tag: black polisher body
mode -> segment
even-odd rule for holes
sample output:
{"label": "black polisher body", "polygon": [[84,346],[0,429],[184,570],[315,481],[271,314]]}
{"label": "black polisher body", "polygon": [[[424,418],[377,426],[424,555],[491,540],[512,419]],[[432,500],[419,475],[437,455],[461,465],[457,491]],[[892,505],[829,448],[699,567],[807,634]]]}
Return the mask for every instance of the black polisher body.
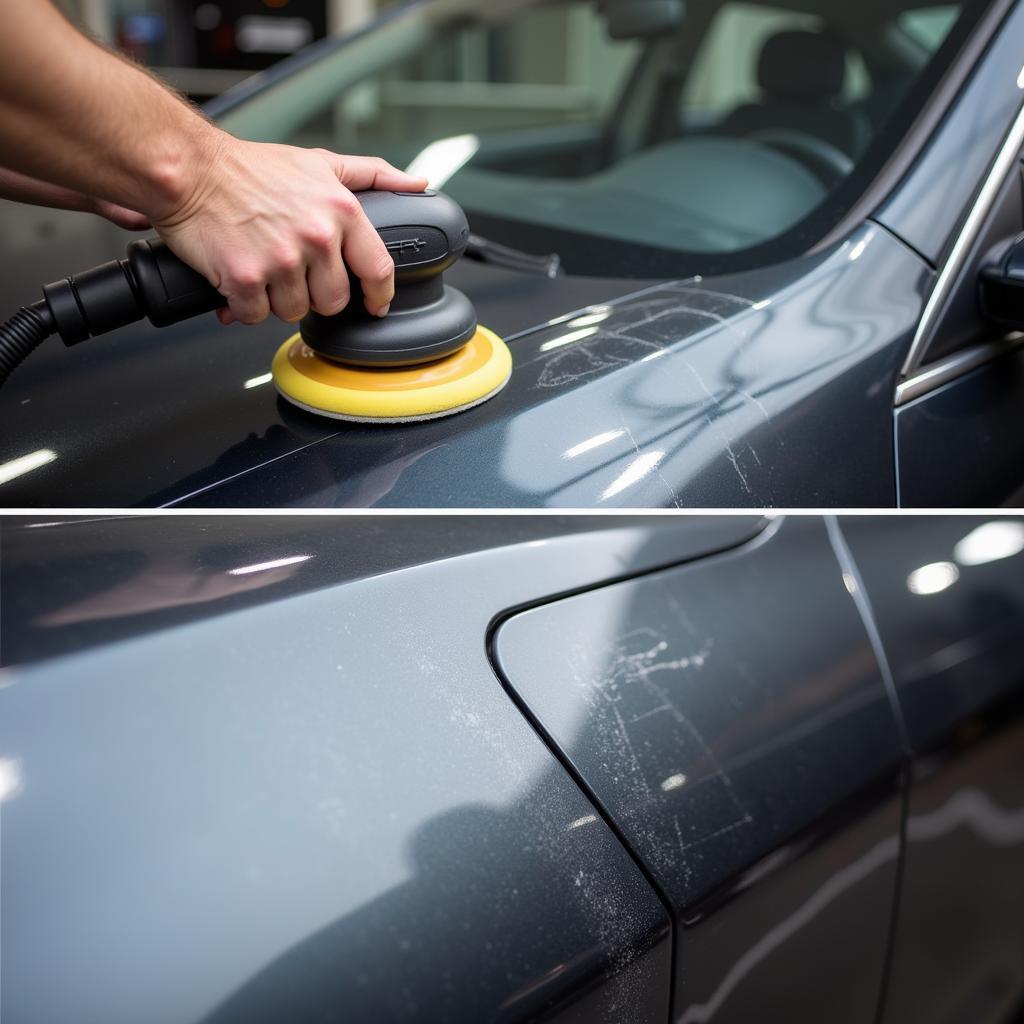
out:
{"label": "black polisher body", "polygon": [[382,319],[366,313],[360,283],[350,275],[351,300],[342,312],[327,318],[311,311],[300,323],[301,338],[312,350],[331,360],[362,366],[406,366],[435,360],[459,349],[471,339],[477,328],[476,312],[466,295],[444,284],[442,274],[464,253],[469,237],[469,226],[460,206],[443,193],[428,191],[421,193],[366,192],[357,194],[365,212],[384,241],[395,263],[395,296],[388,315]]}
{"label": "black polisher body", "polygon": [[[355,195],[385,243],[395,263],[395,296],[387,318],[366,314],[360,283],[350,275],[351,300],[343,312],[328,318],[311,312],[301,321],[300,333],[308,346],[327,359],[360,365],[381,367],[411,365],[434,360],[459,349],[473,337],[477,327],[475,310],[465,295],[443,284],[442,274],[465,252],[470,233],[464,212],[455,201],[440,192],[406,193],[367,191]],[[176,257],[161,239],[155,238],[132,241],[126,259],[113,261],[43,287],[52,326],[68,346],[148,317],[155,326],[166,326],[226,305],[226,301],[204,277]]]}

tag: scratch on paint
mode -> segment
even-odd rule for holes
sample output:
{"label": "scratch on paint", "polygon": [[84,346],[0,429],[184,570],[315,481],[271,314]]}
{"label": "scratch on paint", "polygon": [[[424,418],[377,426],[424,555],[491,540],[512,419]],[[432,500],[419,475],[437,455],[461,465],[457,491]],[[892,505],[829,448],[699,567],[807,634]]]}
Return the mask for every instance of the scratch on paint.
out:
{"label": "scratch on paint", "polygon": [[[754,492],[745,473],[742,468],[730,441],[723,431],[719,430],[719,434],[725,449],[726,456],[730,462],[748,496],[756,500]],[[722,400],[711,391],[696,368],[687,360],[686,365],[702,390],[714,405],[716,409],[722,409]],[[712,419],[709,414],[705,414],[709,426],[714,427],[717,419]],[[751,448],[758,465],[760,465],[760,460]]]}
{"label": "scratch on paint", "polygon": [[[659,460],[654,466],[654,473],[663,484],[676,509],[682,507],[678,494],[661,471],[661,461]],[[635,453],[639,455],[642,454],[639,446],[629,426],[623,421],[621,425],[633,446]]]}
{"label": "scratch on paint", "polygon": [[747,391],[737,387],[735,391],[754,405],[760,412],[767,423],[772,423],[772,419],[764,404],[758,399]]}
{"label": "scratch on paint", "polygon": [[[686,837],[676,814],[672,819],[678,852],[672,855],[665,848],[657,828],[648,829],[655,856],[666,869],[680,870],[688,877],[692,867],[676,858],[683,853],[752,823],[753,819],[737,794],[734,783],[700,733],[673,700],[673,694],[654,677],[665,677],[674,680],[702,670],[713,652],[713,637],[706,637],[698,649],[673,657],[667,636],[647,627],[622,635],[605,650],[602,670],[596,677],[592,671],[581,671],[581,662],[591,664],[583,649],[573,649],[574,679],[592,695],[590,704],[598,729],[605,734],[610,757],[603,767],[636,814],[653,800],[662,805],[679,808],[679,798],[692,801],[701,786],[718,785],[732,812],[700,829],[706,815],[699,808],[709,806],[703,797],[694,807],[693,835]],[[631,730],[641,723],[661,715],[669,716],[683,732],[676,735],[676,754],[682,761],[677,770],[680,778],[693,780],[665,789],[661,779],[653,785],[644,773],[655,766],[644,761],[647,739],[640,753]],[[689,632],[693,629],[675,599],[669,603]]]}
{"label": "scratch on paint", "polygon": [[713,839],[752,823],[753,818],[746,812],[743,817],[727,825],[717,829],[689,842],[683,842],[677,819],[675,819],[677,833],[681,841],[680,852],[684,853]]}
{"label": "scratch on paint", "polygon": [[[581,379],[618,366],[631,365],[642,357],[623,349],[623,343],[640,348],[648,355],[676,346],[713,328],[706,324],[694,328],[693,318],[717,324],[745,342],[750,336],[736,320],[736,315],[750,310],[754,304],[749,300],[732,294],[692,286],[700,280],[693,278],[648,292],[635,300],[612,304],[612,319],[602,324],[596,334],[578,340],[541,335],[548,341],[566,340],[565,346],[540,351],[521,366],[544,362],[536,386],[545,389],[570,385]],[[693,305],[679,302],[683,296],[709,305]],[[572,321],[566,318],[551,326],[559,328]],[[655,337],[641,337],[645,330]],[[714,303],[719,309],[708,308]]]}
{"label": "scratch on paint", "polygon": [[741,468],[730,443],[726,440],[725,445],[727,457],[735,470],[744,488],[749,496],[753,497],[754,493],[751,488],[745,474]]}

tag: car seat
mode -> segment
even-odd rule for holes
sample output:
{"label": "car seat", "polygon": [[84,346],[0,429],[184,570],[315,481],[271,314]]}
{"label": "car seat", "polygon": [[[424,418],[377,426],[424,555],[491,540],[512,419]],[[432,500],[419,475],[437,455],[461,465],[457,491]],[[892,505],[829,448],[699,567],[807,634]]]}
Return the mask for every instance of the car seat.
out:
{"label": "car seat", "polygon": [[[739,137],[755,137],[784,148],[787,138],[795,143],[793,149],[804,148],[808,152],[801,154],[813,164],[815,149],[820,158],[831,164],[833,173],[844,175],[852,166],[852,158],[859,154],[870,137],[870,124],[862,111],[841,107],[839,101],[846,73],[847,47],[841,38],[830,32],[789,30],[772,36],[765,41],[759,57],[757,79],[763,95],[760,102],[744,104],[731,111],[715,128],[715,133]],[[835,155],[828,159],[830,149]]]}

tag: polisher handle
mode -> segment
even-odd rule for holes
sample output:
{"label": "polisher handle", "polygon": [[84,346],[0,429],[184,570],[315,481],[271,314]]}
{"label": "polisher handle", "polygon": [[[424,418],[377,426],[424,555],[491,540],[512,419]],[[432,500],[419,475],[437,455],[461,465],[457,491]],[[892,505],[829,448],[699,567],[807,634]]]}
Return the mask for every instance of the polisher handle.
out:
{"label": "polisher handle", "polygon": [[[179,259],[160,238],[132,241],[125,260],[111,262],[46,286],[43,291],[59,334],[68,345],[107,332],[147,317],[156,327],[164,327],[225,306],[227,301],[203,276]],[[470,234],[465,215],[457,203],[442,193],[427,190],[423,193],[361,192],[356,195],[367,216],[384,241],[395,263],[396,289],[435,279],[465,251]],[[350,282],[354,305],[362,294],[357,281]]]}
{"label": "polisher handle", "polygon": [[156,327],[164,327],[224,306],[228,302],[209,282],[206,278],[179,259],[160,238],[135,240],[129,245],[127,263],[135,288],[136,296],[145,314]]}
{"label": "polisher handle", "polygon": [[[429,190],[422,193],[403,193],[368,191],[355,194],[361,206],[387,247],[396,266],[396,286],[441,273],[463,254],[469,238],[469,228],[464,212],[451,198],[441,193]],[[155,326],[162,327],[223,307],[227,301],[203,276],[184,263],[158,238],[132,241],[128,249],[128,263],[144,313]]]}

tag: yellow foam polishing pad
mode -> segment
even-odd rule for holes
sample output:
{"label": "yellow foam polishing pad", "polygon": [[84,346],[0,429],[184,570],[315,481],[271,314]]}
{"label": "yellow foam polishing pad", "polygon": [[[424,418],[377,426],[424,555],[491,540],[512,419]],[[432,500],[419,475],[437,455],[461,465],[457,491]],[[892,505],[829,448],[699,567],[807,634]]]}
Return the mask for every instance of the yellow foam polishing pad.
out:
{"label": "yellow foam polishing pad", "polygon": [[511,354],[504,341],[488,329],[478,326],[475,334],[462,349],[433,362],[402,368],[350,366],[324,358],[305,345],[297,333],[280,346],[272,362],[273,381],[280,395],[306,411],[334,418],[358,422],[395,423],[429,419],[452,414],[482,403],[499,392],[508,381],[512,367]]}

